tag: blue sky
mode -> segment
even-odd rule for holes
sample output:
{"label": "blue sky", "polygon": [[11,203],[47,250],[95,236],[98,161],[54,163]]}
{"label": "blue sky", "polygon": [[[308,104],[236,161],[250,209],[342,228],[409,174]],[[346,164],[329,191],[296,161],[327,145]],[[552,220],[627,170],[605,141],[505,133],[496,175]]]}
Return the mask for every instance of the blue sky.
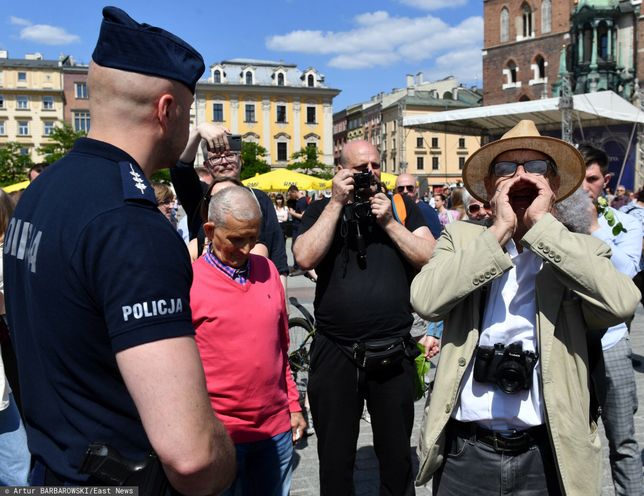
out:
{"label": "blue sky", "polygon": [[[165,28],[190,42],[203,56],[207,66],[222,60],[234,58],[254,58],[284,61],[297,64],[302,70],[311,65],[326,75],[326,84],[343,91],[334,101],[334,111],[368,99],[379,92],[405,86],[405,75],[423,72],[426,81],[453,75],[466,85],[481,85],[481,51],[483,39],[482,0],[476,0],[302,0],[249,0],[238,2],[179,0],[131,0],[113,4],[125,10],[136,20]],[[48,59],[56,58],[62,53],[71,55],[78,61],[89,62],[100,25],[102,7],[107,3],[92,0],[55,2],[40,0],[22,0],[6,4],[0,22],[0,49],[8,50],[11,58],[23,58],[26,53],[40,52]]]}

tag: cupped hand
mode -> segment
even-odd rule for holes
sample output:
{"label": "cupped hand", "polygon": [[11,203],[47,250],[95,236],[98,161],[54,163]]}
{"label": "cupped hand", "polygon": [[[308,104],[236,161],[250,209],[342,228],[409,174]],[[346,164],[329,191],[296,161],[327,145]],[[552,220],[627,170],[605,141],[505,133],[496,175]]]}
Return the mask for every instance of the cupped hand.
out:
{"label": "cupped hand", "polygon": [[501,246],[504,246],[513,235],[517,227],[517,217],[510,203],[509,194],[510,189],[516,182],[518,178],[511,178],[498,183],[495,192],[490,201],[490,209],[493,223],[490,229],[495,235]]}
{"label": "cupped hand", "polygon": [[537,190],[537,194],[532,203],[525,211],[523,215],[523,221],[526,227],[530,228],[546,214],[552,210],[556,197],[547,178],[539,175],[525,174],[519,179],[531,183]]}

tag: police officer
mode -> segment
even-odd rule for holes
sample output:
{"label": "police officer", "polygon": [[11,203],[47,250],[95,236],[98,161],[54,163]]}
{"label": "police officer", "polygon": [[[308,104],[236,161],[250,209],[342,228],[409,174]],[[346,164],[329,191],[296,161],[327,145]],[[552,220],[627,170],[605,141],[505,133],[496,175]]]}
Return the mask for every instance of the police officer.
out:
{"label": "police officer", "polygon": [[[78,139],[70,153],[51,167],[23,195],[8,228],[4,256],[5,282],[9,323],[15,339],[29,447],[35,459],[31,484],[46,485],[111,483],[94,470],[102,455],[85,456],[89,443],[98,443],[128,462],[142,462],[154,450],[172,487],[185,494],[211,494],[225,489],[234,475],[234,448],[222,425],[214,416],[207,397],[203,372],[194,339],[189,302],[191,269],[185,244],[157,208],[149,177],[158,170],[176,162],[188,138],[189,114],[196,82],[205,69],[202,57],[190,45],[163,29],[137,23],[119,8],[106,7],[88,78],[92,126],[87,138]],[[119,462],[118,477],[122,477],[128,464]]]}

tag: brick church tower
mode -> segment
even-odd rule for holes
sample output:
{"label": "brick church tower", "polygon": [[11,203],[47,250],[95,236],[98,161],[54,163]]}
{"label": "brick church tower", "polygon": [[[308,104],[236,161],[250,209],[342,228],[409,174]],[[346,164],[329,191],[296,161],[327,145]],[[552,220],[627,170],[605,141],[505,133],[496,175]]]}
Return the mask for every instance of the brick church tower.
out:
{"label": "brick church tower", "polygon": [[[484,0],[483,92],[485,105],[549,98],[558,95],[562,69],[570,73],[573,93],[584,93],[609,89],[632,102],[635,96],[636,77],[641,80],[643,75],[636,69],[644,67],[644,54],[639,54],[637,49],[638,41],[644,42],[644,23],[639,16],[640,1],[634,0]],[[567,67],[560,67],[560,61],[565,61]]]}

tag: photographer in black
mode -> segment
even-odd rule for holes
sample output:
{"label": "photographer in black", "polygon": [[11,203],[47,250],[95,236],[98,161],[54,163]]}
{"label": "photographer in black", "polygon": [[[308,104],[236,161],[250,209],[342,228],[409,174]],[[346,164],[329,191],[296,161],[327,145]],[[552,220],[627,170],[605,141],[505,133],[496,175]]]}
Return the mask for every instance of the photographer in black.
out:
{"label": "photographer in black", "polygon": [[365,141],[351,141],[343,148],[339,169],[334,178],[331,198],[316,201],[306,210],[294,252],[302,269],[316,269],[318,276],[314,306],[318,332],[313,345],[309,386],[309,398],[318,441],[321,495],[353,495],[353,471],[360,420],[365,400],[371,416],[375,450],[379,461],[382,495],[414,495],[409,441],[413,423],[414,365],[415,345],[409,342],[409,330],[413,322],[409,296],[411,277],[430,259],[435,243],[419,209],[410,198],[403,196],[406,213],[405,225],[394,220],[391,200],[381,191],[379,157],[376,147]]}

